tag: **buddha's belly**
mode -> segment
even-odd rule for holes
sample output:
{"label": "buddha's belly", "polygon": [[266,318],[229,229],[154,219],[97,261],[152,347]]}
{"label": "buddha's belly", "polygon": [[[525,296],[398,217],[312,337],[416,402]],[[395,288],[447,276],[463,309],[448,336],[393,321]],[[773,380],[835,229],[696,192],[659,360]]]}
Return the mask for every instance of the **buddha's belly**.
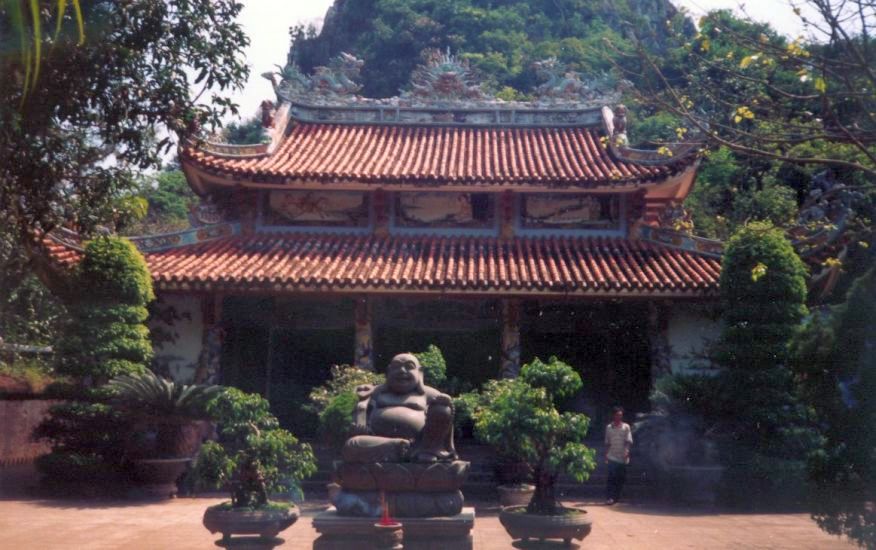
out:
{"label": "buddha's belly", "polygon": [[371,427],[374,434],[385,437],[396,437],[408,439],[413,439],[422,431],[425,425],[425,412],[402,406],[395,406],[374,410],[371,415]]}

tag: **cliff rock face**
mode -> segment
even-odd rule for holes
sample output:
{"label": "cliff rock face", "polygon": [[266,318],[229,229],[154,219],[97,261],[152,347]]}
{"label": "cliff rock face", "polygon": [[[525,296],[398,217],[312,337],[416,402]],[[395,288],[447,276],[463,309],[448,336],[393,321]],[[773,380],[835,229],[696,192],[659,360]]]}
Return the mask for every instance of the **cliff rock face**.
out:
{"label": "cliff rock face", "polygon": [[554,56],[573,69],[589,74],[598,74],[609,69],[603,38],[625,47],[637,38],[657,52],[668,48],[672,33],[692,34],[694,25],[667,0],[555,0],[551,2],[533,2],[524,0],[336,0],[326,15],[322,29],[318,33],[301,28],[293,28],[289,57],[307,73],[345,50],[365,60],[362,75],[364,96],[379,97],[395,96],[407,83],[414,67],[421,62],[424,49],[449,49],[469,61],[488,83],[498,89],[508,86],[527,94],[537,83],[532,62]]}

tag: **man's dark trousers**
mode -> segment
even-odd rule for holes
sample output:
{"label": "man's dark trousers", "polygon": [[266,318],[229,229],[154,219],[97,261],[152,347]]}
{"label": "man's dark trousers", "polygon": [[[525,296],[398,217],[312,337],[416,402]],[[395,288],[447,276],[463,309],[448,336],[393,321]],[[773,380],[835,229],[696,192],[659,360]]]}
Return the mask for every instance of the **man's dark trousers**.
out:
{"label": "man's dark trousers", "polygon": [[616,501],[620,500],[621,493],[626,477],[626,464],[608,460],[608,477],[606,491],[606,498],[610,500]]}

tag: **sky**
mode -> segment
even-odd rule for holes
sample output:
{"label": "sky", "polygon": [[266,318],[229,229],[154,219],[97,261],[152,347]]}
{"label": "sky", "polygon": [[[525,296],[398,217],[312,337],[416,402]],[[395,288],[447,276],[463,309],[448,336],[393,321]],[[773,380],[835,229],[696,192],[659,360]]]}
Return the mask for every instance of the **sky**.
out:
{"label": "sky", "polygon": [[[251,70],[249,81],[243,90],[235,95],[234,99],[240,106],[240,113],[244,117],[255,115],[262,100],[274,98],[270,83],[259,75],[267,71],[276,70],[275,65],[284,65],[289,46],[289,28],[300,23],[320,25],[323,17],[334,0],[296,0],[280,2],[269,0],[243,0],[244,6],[240,20],[251,41],[246,53],[246,58]],[[801,31],[799,20],[793,13],[789,0],[750,0],[746,2],[738,0],[671,0],[678,6],[687,9],[694,19],[711,10],[728,8],[737,10],[744,9],[747,14],[757,21],[768,22],[781,32],[791,35],[798,35]]]}

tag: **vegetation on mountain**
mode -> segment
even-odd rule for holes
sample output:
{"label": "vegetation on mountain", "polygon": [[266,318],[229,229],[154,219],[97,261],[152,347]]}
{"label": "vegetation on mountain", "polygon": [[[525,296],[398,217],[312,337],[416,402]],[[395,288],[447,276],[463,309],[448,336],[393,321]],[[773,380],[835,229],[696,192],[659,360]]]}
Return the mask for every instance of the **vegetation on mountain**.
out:
{"label": "vegetation on mountain", "polygon": [[626,41],[635,34],[644,38],[655,51],[667,51],[671,34],[666,24],[692,35],[693,27],[669,1],[619,0],[608,2],[591,2],[584,0],[563,0],[536,3],[517,0],[496,3],[477,0],[418,0],[402,2],[395,0],[373,0],[362,2],[339,0],[329,10],[320,32],[300,26],[291,28],[292,43],[289,58],[308,72],[345,50],[363,59],[363,94],[375,97],[394,96],[409,82],[412,70],[423,61],[419,55],[426,49],[450,50],[468,60],[495,90],[508,88],[523,94],[529,93],[539,83],[532,63],[554,55],[573,70],[595,75],[612,67],[599,51],[604,50],[603,40]]}

